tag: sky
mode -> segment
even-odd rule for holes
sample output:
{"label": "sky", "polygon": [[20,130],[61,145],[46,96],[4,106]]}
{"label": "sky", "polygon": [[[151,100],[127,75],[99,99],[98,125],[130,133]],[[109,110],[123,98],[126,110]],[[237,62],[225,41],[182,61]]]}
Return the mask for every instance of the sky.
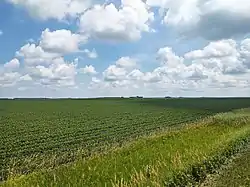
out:
{"label": "sky", "polygon": [[244,0],[92,0],[0,0],[0,97],[82,97],[129,96],[160,97],[164,96],[183,97],[213,97],[250,96],[250,0]]}

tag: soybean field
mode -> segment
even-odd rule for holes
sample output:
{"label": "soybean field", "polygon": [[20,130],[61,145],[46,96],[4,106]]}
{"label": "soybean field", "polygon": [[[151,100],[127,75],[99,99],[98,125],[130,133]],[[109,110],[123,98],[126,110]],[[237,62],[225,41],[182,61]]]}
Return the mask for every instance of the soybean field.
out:
{"label": "soybean field", "polygon": [[235,109],[246,108],[250,107],[250,98],[229,98],[225,99],[213,98],[200,98],[156,99],[130,98],[101,98],[99,99],[59,99],[55,100],[43,99],[28,99],[0,100],[0,180],[4,180],[11,176],[24,174],[44,168],[51,168],[74,161],[80,157],[84,159],[96,153],[104,151],[114,146],[120,146],[125,142],[169,128],[173,128],[202,119],[220,112],[227,112]]}

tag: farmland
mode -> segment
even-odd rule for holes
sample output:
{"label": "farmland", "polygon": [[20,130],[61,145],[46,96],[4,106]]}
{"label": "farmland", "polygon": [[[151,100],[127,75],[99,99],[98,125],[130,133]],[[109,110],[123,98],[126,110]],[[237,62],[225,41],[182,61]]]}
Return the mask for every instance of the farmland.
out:
{"label": "farmland", "polygon": [[[157,149],[149,149],[143,138],[153,136],[159,136],[154,134],[181,129],[183,124],[191,124],[198,120],[203,120],[222,112],[228,112],[237,109],[250,107],[250,99],[246,98],[215,99],[211,98],[191,99],[123,99],[114,98],[110,99],[81,99],[75,100],[71,99],[57,100],[0,100],[0,160],[1,180],[5,180],[9,177],[13,177],[19,174],[27,174],[33,171],[56,168],[61,165],[86,159],[88,163],[86,167],[100,162],[103,167],[97,174],[107,171],[107,175],[112,176],[112,172],[116,173],[120,173],[121,168],[111,170],[110,168],[115,168],[119,165],[110,165],[108,170],[104,163],[111,163],[115,160],[128,163],[123,157],[128,152],[133,152],[137,155],[147,155],[141,159],[146,165],[138,165],[139,160],[131,163],[136,166],[138,171],[142,170],[145,166],[150,164],[151,154],[160,150],[169,149],[169,147],[161,147],[159,143],[162,139],[158,137],[150,143]],[[226,143],[234,138],[244,137],[248,132],[248,126],[244,125],[241,127],[230,126],[226,128],[218,125],[205,127],[201,125],[197,131],[187,132],[190,141],[196,146],[195,142],[210,133],[214,133],[201,146],[207,146],[200,155],[199,160],[205,155],[210,154],[218,148],[219,144],[211,140],[221,137],[221,143]],[[135,145],[124,150],[113,153],[109,153],[106,157],[91,161],[95,155],[108,152],[115,147],[122,147],[134,141],[138,141]],[[167,139],[172,146],[176,141],[176,150],[181,148],[183,141],[179,142],[183,138]],[[162,175],[153,182],[160,184],[163,177],[167,175],[173,175],[170,173]],[[72,169],[67,168],[69,176],[77,176]],[[100,185],[105,179],[96,177],[95,181]],[[187,165],[194,161],[187,156]],[[186,136],[186,132],[185,130],[178,137]],[[134,169],[128,164],[128,173],[133,173],[129,168]],[[249,119],[247,115],[243,114],[243,119]],[[159,158],[166,153],[160,151]],[[80,163],[76,167],[85,168]],[[87,184],[85,184],[90,186],[91,181],[86,180]],[[127,178],[128,183],[130,176],[119,176]],[[60,173],[64,170],[59,168],[57,171]],[[44,174],[50,178],[51,173]],[[192,147],[190,142],[185,146]],[[74,178],[71,182],[77,183]],[[43,181],[39,176],[38,181]],[[164,163],[168,160],[160,160]],[[130,156],[135,158],[135,154]],[[162,167],[161,173],[164,173]],[[145,160],[149,160],[148,164]]]}

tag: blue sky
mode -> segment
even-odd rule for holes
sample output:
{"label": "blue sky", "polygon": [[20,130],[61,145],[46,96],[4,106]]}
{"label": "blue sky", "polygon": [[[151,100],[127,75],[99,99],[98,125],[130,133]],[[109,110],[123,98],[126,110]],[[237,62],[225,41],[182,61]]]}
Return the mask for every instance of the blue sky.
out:
{"label": "blue sky", "polygon": [[5,0],[0,2],[0,28],[1,32],[0,39],[0,97],[82,97],[143,95],[148,96],[248,96],[250,81],[250,40],[248,39],[250,28],[249,6],[242,6],[250,3],[246,0],[237,1],[233,0],[226,2],[222,0],[212,0],[208,1],[196,0],[192,1],[178,0],[124,0],[120,1],[84,0],[35,0],[31,1],[15,0]]}

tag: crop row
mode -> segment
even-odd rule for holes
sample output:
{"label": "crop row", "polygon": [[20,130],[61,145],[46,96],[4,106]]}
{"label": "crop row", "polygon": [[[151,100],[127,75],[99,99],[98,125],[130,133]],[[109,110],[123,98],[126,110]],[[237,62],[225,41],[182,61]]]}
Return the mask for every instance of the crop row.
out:
{"label": "crop row", "polygon": [[[78,133],[67,134],[59,136],[53,136],[50,134],[42,138],[36,139],[38,141],[32,141],[32,139],[25,141],[11,141],[6,145],[0,149],[0,154],[3,153],[6,157],[14,156],[18,153],[19,156],[23,152],[27,153],[27,149],[28,151],[33,154],[36,152],[47,150],[52,150],[53,147],[63,147],[67,145],[70,146],[77,146],[81,143],[84,148],[86,143],[87,144],[93,140],[97,142],[105,142],[105,141],[109,142],[113,139],[119,139],[121,140],[127,137],[135,135],[140,135],[151,132],[160,127],[156,125],[154,126],[149,122],[145,123],[135,123],[130,126],[124,126],[116,127],[109,129],[104,128],[99,131],[89,131]],[[184,121],[179,120],[179,123],[187,122],[193,119],[188,119]]]}
{"label": "crop row", "polygon": [[[26,159],[35,155],[39,155],[43,156],[50,155],[57,155],[58,157],[67,153],[73,154],[82,149],[90,153],[96,149],[100,148],[104,145],[110,145],[124,143],[129,139],[133,139],[168,127],[190,122],[206,117],[215,112],[205,109],[200,109],[199,102],[186,104],[183,100],[183,105],[181,109],[180,101],[175,101],[179,104],[177,105],[172,101],[160,100],[150,101],[122,100],[82,100],[42,101],[21,101],[0,101],[0,105],[3,106],[0,118],[0,171],[2,171],[3,175],[7,175],[7,168],[11,168],[11,161],[15,160],[20,163]],[[197,105],[197,109],[189,106]],[[211,108],[215,107],[208,104]]]}

